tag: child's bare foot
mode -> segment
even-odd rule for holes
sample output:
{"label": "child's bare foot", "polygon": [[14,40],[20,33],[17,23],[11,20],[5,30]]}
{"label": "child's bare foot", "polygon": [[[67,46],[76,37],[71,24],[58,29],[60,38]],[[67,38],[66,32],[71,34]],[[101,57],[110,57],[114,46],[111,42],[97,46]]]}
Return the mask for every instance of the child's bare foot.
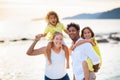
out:
{"label": "child's bare foot", "polygon": [[52,63],[52,61],[50,60],[48,60],[50,66]]}
{"label": "child's bare foot", "polygon": [[66,63],[66,68],[69,69],[69,63]]}

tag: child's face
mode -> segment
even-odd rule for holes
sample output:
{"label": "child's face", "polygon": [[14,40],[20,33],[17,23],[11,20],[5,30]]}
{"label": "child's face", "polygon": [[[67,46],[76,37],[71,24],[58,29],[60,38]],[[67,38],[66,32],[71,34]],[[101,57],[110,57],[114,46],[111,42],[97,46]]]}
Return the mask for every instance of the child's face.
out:
{"label": "child's face", "polygon": [[90,39],[92,36],[92,35],[89,29],[85,29],[83,33],[84,38],[86,39]]}
{"label": "child's face", "polygon": [[60,35],[56,35],[53,40],[54,45],[57,47],[61,47],[62,45],[63,40],[63,36],[59,34]]}
{"label": "child's face", "polygon": [[50,15],[49,18],[49,23],[54,26],[58,25],[57,24],[57,19],[55,15]]}

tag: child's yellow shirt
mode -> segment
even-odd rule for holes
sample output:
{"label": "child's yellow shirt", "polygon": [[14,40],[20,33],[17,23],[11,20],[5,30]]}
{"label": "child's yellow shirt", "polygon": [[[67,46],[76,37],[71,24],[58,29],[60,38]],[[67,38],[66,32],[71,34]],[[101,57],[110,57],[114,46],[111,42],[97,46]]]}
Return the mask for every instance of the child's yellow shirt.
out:
{"label": "child's yellow shirt", "polygon": [[48,24],[46,28],[45,29],[44,33],[47,34],[48,39],[51,40],[55,32],[60,32],[61,34],[64,29],[65,31],[65,28],[63,24],[61,23],[59,23],[55,26]]}

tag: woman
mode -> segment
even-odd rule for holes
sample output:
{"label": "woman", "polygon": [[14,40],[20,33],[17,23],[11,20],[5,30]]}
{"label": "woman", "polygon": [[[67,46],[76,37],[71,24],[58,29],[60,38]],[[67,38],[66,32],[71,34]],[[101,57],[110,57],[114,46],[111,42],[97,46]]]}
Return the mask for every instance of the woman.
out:
{"label": "woman", "polygon": [[62,33],[56,32],[53,37],[52,39],[53,43],[51,49],[51,56],[52,64],[49,64],[49,62],[46,55],[46,47],[42,47],[38,49],[34,49],[34,48],[36,44],[40,39],[41,38],[38,34],[36,37],[34,41],[30,47],[27,52],[28,55],[35,55],[44,54],[46,59],[45,74],[45,80],[69,80],[68,74],[66,73],[65,62],[65,53],[62,47],[63,36]]}

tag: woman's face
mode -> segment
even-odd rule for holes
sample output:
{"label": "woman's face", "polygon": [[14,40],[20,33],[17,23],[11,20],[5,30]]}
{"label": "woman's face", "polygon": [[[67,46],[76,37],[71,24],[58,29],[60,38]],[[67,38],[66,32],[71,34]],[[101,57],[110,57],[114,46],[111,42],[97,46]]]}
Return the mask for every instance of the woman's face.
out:
{"label": "woman's face", "polygon": [[54,46],[59,47],[63,46],[62,45],[63,40],[63,36],[59,34],[55,36],[53,40]]}
{"label": "woman's face", "polygon": [[89,29],[85,29],[83,33],[84,38],[86,39],[90,39],[92,36],[92,35]]}
{"label": "woman's face", "polygon": [[55,15],[50,15],[49,18],[49,23],[54,26],[58,25],[57,24],[57,19]]}

